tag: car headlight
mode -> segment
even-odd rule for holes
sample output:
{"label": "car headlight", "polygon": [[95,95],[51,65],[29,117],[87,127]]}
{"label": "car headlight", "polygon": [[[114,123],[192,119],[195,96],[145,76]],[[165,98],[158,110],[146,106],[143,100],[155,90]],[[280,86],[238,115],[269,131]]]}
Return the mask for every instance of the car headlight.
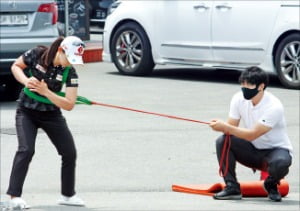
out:
{"label": "car headlight", "polygon": [[114,12],[121,3],[120,1],[116,1],[114,2],[110,5],[108,9],[107,16]]}

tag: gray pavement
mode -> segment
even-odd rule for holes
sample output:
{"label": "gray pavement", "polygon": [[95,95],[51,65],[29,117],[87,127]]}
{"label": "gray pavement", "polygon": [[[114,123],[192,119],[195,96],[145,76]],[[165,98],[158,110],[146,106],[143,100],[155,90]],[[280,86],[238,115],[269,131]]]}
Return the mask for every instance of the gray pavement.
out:
{"label": "gray pavement", "polygon": [[[285,111],[288,127],[288,132],[294,147],[294,159],[289,174],[286,178],[290,185],[290,192],[281,203],[273,203],[264,198],[244,198],[240,201],[216,201],[208,196],[172,192],[171,184],[211,184],[223,181],[218,174],[218,166],[215,152],[214,141],[220,134],[213,131],[206,125],[98,106],[77,105],[72,112],[63,111],[76,142],[78,153],[76,189],[79,196],[85,200],[86,208],[76,208],[56,205],[60,190],[60,158],[43,131],[39,131],[36,146],[36,152],[32,162],[25,182],[23,198],[32,206],[32,210],[61,210],[65,211],[82,210],[276,210],[299,210],[299,91],[284,89],[275,77],[271,77],[271,84],[268,89],[282,100],[285,107]],[[115,67],[111,64],[105,63],[91,63],[77,68],[80,79],[79,94],[99,102],[205,121],[215,118],[227,119],[229,104],[232,95],[240,89],[237,80],[239,73],[234,71],[223,71],[168,68],[159,66],[151,77],[127,77],[118,74]],[[17,145],[17,140],[14,127],[15,102],[1,102],[0,107],[0,136],[1,156],[0,201],[4,202],[9,198],[5,195],[13,158]],[[253,174],[252,170],[238,164],[237,173],[239,181],[251,181],[259,179],[259,172]]]}

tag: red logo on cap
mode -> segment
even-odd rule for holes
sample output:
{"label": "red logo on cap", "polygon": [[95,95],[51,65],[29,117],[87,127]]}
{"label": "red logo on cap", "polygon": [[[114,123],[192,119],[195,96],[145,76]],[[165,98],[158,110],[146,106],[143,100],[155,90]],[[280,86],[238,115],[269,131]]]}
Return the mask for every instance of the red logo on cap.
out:
{"label": "red logo on cap", "polygon": [[84,51],[84,48],[81,46],[77,48],[77,52],[75,52],[75,56],[76,55],[82,56]]}

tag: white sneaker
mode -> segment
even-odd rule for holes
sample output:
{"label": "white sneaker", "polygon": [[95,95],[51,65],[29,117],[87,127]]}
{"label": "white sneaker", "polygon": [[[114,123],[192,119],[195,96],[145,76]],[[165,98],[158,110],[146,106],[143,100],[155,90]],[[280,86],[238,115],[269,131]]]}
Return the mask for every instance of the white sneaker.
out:
{"label": "white sneaker", "polygon": [[9,206],[14,209],[29,209],[30,207],[23,199],[19,197],[14,197],[16,198],[12,198],[9,202]]}
{"label": "white sneaker", "polygon": [[58,204],[62,205],[75,206],[85,206],[85,205],[84,201],[75,195],[71,197],[67,197],[62,195],[60,199],[58,200]]}

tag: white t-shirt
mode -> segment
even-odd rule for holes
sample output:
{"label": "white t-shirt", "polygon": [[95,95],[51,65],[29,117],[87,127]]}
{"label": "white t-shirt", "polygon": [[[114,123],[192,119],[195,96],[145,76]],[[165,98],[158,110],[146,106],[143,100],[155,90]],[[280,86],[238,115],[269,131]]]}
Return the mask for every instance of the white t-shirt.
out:
{"label": "white t-shirt", "polygon": [[242,121],[246,129],[251,129],[258,123],[272,128],[271,130],[251,142],[257,149],[283,148],[288,149],[291,155],[292,153],[292,146],[289,138],[286,131],[286,124],[284,114],[284,109],[282,104],[279,99],[270,93],[264,90],[264,95],[260,102],[257,105],[253,106],[252,101],[244,99],[242,92],[239,92],[234,95],[231,101],[229,115],[230,118]]}

